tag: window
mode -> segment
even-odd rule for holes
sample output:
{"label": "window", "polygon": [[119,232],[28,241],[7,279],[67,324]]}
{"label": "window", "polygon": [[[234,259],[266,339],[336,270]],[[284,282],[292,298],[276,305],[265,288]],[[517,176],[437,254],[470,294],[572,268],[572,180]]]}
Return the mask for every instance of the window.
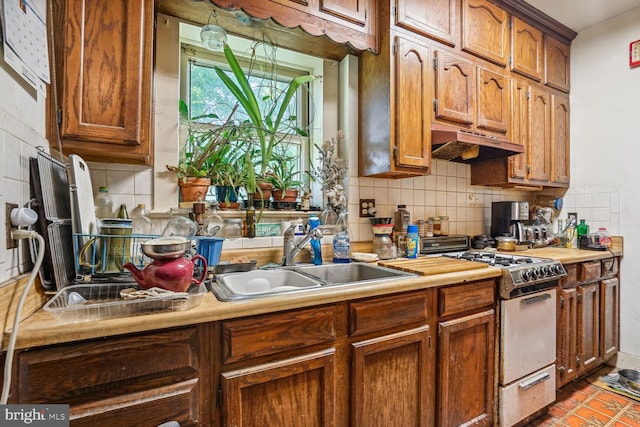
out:
{"label": "window", "polygon": [[[222,69],[233,79],[233,75],[222,52],[212,52],[191,44],[183,43],[181,57],[181,97],[187,104],[191,117],[200,117],[211,126],[220,126],[231,116],[236,123],[241,123],[249,119],[243,108],[237,106],[233,95],[216,74],[215,67]],[[276,48],[261,44],[254,44],[250,51],[253,55],[242,56],[242,52],[234,48],[234,53],[239,59],[259,102],[264,117],[268,111],[277,111],[282,103],[282,95],[289,82],[297,76],[310,74],[310,69],[298,68],[293,64],[281,65],[272,59],[276,53]],[[279,127],[279,132],[286,143],[278,154],[291,158],[295,170],[301,172],[300,177],[307,177],[304,173],[310,165],[311,127],[313,107],[312,98],[308,86],[302,85],[290,103],[290,107]],[[207,198],[213,200],[211,193]]]}

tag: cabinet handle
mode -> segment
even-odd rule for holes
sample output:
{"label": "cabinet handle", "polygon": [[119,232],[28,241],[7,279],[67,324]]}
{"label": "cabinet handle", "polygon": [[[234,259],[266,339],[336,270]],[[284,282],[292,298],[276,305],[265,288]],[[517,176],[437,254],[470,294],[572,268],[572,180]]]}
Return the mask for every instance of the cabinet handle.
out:
{"label": "cabinet handle", "polygon": [[526,390],[538,384],[548,380],[550,379],[550,374],[545,372],[529,380],[519,383],[519,388],[523,390]]}
{"label": "cabinet handle", "polygon": [[546,300],[551,298],[551,294],[546,293],[546,294],[536,296],[529,298],[523,299],[522,302],[524,304],[528,304],[526,305],[532,304]]}

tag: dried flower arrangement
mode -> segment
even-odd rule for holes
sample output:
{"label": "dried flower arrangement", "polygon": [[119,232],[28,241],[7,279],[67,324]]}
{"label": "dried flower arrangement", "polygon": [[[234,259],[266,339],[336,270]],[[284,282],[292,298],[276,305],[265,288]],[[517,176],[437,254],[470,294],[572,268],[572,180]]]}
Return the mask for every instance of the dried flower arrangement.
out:
{"label": "dried flower arrangement", "polygon": [[318,159],[320,163],[319,169],[311,169],[310,174],[313,179],[321,184],[321,189],[327,198],[327,204],[337,211],[346,207],[346,196],[344,187],[342,181],[347,168],[344,161],[338,157],[338,143],[344,139],[344,132],[339,130],[336,137],[323,142],[322,146],[315,145],[319,153]]}

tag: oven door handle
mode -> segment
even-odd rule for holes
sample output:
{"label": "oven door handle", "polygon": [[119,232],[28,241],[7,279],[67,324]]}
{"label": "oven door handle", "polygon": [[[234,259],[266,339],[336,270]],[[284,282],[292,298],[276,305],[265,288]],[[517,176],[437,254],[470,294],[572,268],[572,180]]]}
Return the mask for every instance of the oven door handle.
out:
{"label": "oven door handle", "polygon": [[528,305],[543,301],[551,298],[551,294],[547,293],[544,294],[535,296],[528,298],[523,299],[522,302],[523,303]]}
{"label": "oven door handle", "polygon": [[544,372],[526,381],[519,383],[519,388],[523,390],[526,390],[538,384],[548,380],[550,379],[550,374],[546,372]]}

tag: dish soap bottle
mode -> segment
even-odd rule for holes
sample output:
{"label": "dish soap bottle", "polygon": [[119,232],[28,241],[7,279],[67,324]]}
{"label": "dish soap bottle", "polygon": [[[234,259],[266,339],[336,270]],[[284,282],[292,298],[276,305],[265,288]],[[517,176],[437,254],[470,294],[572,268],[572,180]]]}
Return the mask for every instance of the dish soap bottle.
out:
{"label": "dish soap bottle", "polygon": [[336,233],[333,240],[333,248],[334,252],[333,259],[334,263],[351,263],[351,255],[350,234],[347,219],[347,212],[342,211],[336,223]]}
{"label": "dish soap bottle", "polygon": [[[312,256],[312,260],[311,260],[314,265],[321,265],[322,263],[321,240],[311,239]],[[310,216],[309,221],[310,229],[312,230],[320,226],[320,219],[316,216]]]}

